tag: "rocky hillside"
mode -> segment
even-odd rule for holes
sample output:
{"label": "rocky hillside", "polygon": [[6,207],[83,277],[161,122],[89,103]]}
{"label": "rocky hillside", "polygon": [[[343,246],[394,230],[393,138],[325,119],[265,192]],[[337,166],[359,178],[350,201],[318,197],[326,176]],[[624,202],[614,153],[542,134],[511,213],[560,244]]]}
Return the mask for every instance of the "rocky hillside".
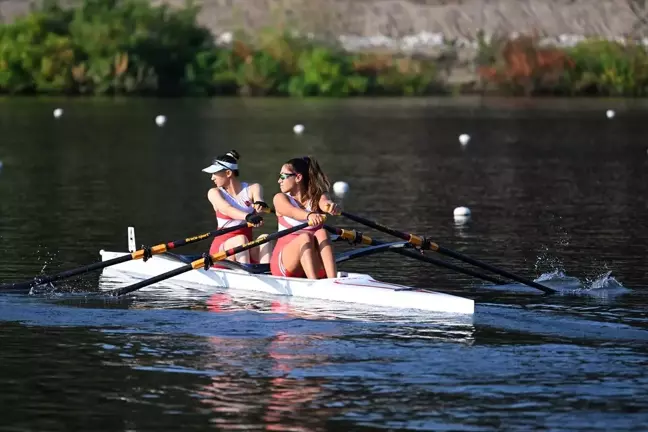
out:
{"label": "rocky hillside", "polygon": [[[304,32],[324,35],[401,38],[426,32],[432,38],[442,35],[447,39],[473,39],[481,28],[487,34],[536,31],[547,36],[557,37],[564,35],[602,36],[608,38],[628,36],[642,38],[648,36],[648,0],[196,0],[203,7],[200,20],[217,34],[239,29],[253,31],[260,28],[285,24]],[[0,12],[3,20],[10,20],[18,14],[26,13],[33,2],[28,0],[0,0]],[[166,0],[170,5],[184,5],[184,0]]]}

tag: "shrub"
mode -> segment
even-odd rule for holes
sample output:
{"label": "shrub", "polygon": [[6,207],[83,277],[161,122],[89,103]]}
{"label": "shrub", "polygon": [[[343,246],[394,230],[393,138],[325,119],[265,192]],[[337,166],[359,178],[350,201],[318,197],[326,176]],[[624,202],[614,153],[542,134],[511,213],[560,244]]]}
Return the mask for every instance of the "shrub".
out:
{"label": "shrub", "polygon": [[594,40],[580,43],[567,51],[574,64],[567,76],[572,92],[576,94],[591,94],[615,96],[646,96],[648,92],[648,53],[644,47],[631,42],[624,44],[602,40]]}
{"label": "shrub", "polygon": [[564,78],[566,73],[574,67],[574,62],[566,52],[554,47],[541,47],[535,37],[523,36],[512,40],[499,40],[495,42],[496,46],[501,43],[501,48],[493,50],[491,56],[486,59],[492,64],[479,66],[478,73],[488,86],[493,86],[498,90],[515,95],[526,95],[550,93],[562,93],[565,89]]}

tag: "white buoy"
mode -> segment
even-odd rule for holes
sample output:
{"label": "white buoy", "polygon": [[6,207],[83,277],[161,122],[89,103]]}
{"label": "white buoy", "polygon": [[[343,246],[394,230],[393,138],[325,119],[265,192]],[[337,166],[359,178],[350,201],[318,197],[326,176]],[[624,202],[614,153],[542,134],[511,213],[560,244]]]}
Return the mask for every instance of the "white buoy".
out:
{"label": "white buoy", "polygon": [[611,119],[614,118],[615,114],[615,111],[611,110],[607,110],[606,113],[607,118]]}
{"label": "white buoy", "polygon": [[463,228],[463,226],[467,224],[471,219],[471,217],[469,216],[456,216],[455,215],[454,220],[455,227]]}
{"label": "white buoy", "polygon": [[454,209],[453,213],[455,224],[455,225],[460,226],[467,223],[471,218],[471,213],[470,209],[466,207],[461,206]]}
{"label": "white buoy", "polygon": [[467,134],[461,134],[459,137],[459,141],[461,145],[467,145],[470,140],[470,136]]}
{"label": "white buoy", "polygon": [[60,108],[56,108],[53,112],[53,116],[56,118],[60,118],[63,114],[63,109]]}
{"label": "white buoy", "polygon": [[466,207],[461,206],[456,208],[455,207],[453,214],[456,217],[463,217],[463,218],[471,216],[471,211],[470,209]]}
{"label": "white buoy", "polygon": [[334,183],[333,188],[334,194],[339,198],[343,198],[349,190],[349,186],[346,182],[340,181]]}
{"label": "white buoy", "polygon": [[301,134],[303,133],[305,128],[303,125],[299,124],[298,124],[293,127],[294,134]]}
{"label": "white buoy", "polygon": [[163,115],[157,115],[155,119],[155,123],[160,127],[164,126],[166,122],[166,117]]}

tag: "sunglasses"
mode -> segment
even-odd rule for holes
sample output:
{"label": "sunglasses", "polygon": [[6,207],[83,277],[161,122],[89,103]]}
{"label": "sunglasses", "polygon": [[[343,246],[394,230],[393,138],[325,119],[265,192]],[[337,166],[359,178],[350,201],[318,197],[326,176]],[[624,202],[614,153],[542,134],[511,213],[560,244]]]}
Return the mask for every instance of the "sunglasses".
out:
{"label": "sunglasses", "polygon": [[295,173],[280,173],[279,178],[279,179],[284,180],[288,179],[289,178],[298,175]]}

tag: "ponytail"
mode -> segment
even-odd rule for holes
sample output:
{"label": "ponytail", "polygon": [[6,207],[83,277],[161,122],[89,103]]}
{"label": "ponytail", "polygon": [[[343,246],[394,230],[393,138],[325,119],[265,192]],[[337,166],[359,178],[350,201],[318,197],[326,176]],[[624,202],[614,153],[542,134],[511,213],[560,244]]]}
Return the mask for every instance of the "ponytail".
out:
{"label": "ponytail", "polygon": [[307,156],[304,157],[291,159],[286,163],[292,166],[294,171],[302,175],[305,189],[305,198],[309,201],[311,209],[315,211],[319,210],[319,201],[322,195],[328,192],[331,186],[330,181],[315,158]]}

